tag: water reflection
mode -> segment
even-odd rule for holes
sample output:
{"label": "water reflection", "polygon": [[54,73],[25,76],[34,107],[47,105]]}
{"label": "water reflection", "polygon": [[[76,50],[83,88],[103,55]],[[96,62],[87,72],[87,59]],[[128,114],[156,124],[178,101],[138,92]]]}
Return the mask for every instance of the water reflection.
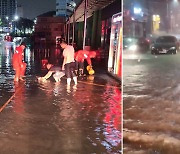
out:
{"label": "water reflection", "polygon": [[[25,142],[21,143],[22,147],[21,149],[30,153],[35,153],[34,145],[38,146],[41,153],[99,153],[121,153],[121,91],[117,87],[109,86],[107,85],[112,85],[112,80],[108,78],[98,77],[95,75],[86,77],[79,81],[77,86],[72,85],[67,88],[66,85],[66,80],[64,77],[59,84],[50,79],[45,82],[38,82],[34,76],[38,73],[42,73],[33,57],[34,55],[30,49],[26,49],[25,54],[25,60],[27,63],[25,82],[21,82],[17,84],[14,84],[13,79],[14,72],[11,65],[11,51],[3,52],[3,56],[0,54],[0,59],[2,67],[0,69],[3,73],[1,79],[4,74],[4,80],[0,80],[4,86],[0,85],[0,92],[4,90],[4,94],[0,93],[0,98],[4,98],[8,99],[9,97],[8,93],[12,96],[15,92],[15,96],[12,101],[13,107],[10,109],[15,112],[6,113],[10,114],[12,119],[15,117],[16,119],[14,123],[11,123],[11,127],[8,127],[10,133],[12,127],[15,133],[21,131],[21,136]],[[1,126],[2,129],[6,129],[6,127]],[[56,54],[60,54],[58,50]],[[10,136],[6,137],[10,140]],[[17,131],[20,127],[21,129]],[[23,141],[17,140],[21,142]],[[12,148],[13,144],[11,144]]]}
{"label": "water reflection", "polygon": [[179,143],[179,133],[177,130],[179,127],[179,119],[178,121],[179,113],[179,84],[179,54],[176,54],[176,56],[170,55],[159,55],[154,57],[153,55],[146,53],[148,54],[144,54],[145,58],[141,62],[137,63],[137,61],[129,60],[124,60],[124,75],[123,79],[124,86],[123,90],[124,114],[124,143],[126,143],[126,152],[137,150],[142,150],[142,153],[160,153],[167,154],[171,153],[175,154],[180,152]]}
{"label": "water reflection", "polygon": [[[1,105],[7,100],[8,96],[12,95],[13,91],[13,87],[15,86],[13,81],[13,77],[15,73],[12,67],[12,56],[14,52],[14,48],[7,48],[5,43],[3,42],[1,46],[0,47],[0,75],[1,73],[0,81],[0,97],[2,97],[0,104]],[[34,61],[33,52],[28,48],[26,48],[25,53],[25,59],[23,60],[27,61],[26,77],[31,74],[34,74],[36,69]]]}
{"label": "water reflection", "polygon": [[[108,106],[105,115],[104,119],[105,125],[104,134],[106,138],[106,141],[110,144],[115,147],[118,146],[120,147],[122,137],[121,136],[121,114],[122,116],[121,109],[121,93],[120,89],[116,88],[109,87],[107,86],[105,91],[104,94],[104,98],[106,98],[106,102]],[[109,94],[113,94],[112,97],[109,97]],[[105,145],[107,145],[106,143]]]}
{"label": "water reflection", "polygon": [[55,83],[53,91],[54,96],[58,96],[60,93],[61,89],[60,85],[61,87],[61,83],[59,82],[55,82],[54,85]]}
{"label": "water reflection", "polygon": [[15,82],[14,85],[15,91],[15,95],[13,105],[14,103],[14,108],[13,108],[16,113],[22,114],[24,113],[24,109],[25,95],[25,84],[23,83],[19,83]]}

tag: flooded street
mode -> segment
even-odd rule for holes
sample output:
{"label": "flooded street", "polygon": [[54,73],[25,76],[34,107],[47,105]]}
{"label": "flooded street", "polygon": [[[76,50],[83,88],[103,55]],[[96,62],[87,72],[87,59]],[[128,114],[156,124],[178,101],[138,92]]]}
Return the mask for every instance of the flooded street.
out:
{"label": "flooded street", "polygon": [[0,113],[0,119],[1,123],[0,128],[0,145],[1,153],[6,154],[12,153],[15,154],[30,154],[34,153],[51,154],[57,153],[68,154],[103,153],[121,153],[121,102],[121,94],[120,83],[119,83],[106,74],[98,72],[98,70],[94,76],[88,76],[78,80],[78,83],[77,87],[72,84],[70,88],[66,87],[66,78],[62,79],[61,83],[57,83],[51,78],[46,82],[41,83],[37,81],[36,75],[42,75],[38,63],[33,59],[34,53],[27,49],[25,55],[26,55],[25,59],[27,63],[25,82],[20,82],[16,85],[13,80],[14,74],[11,61],[12,51],[5,50],[3,46],[0,49],[0,71],[1,75],[0,80],[0,107],[7,103],[4,109]]}
{"label": "flooded street", "polygon": [[124,56],[123,71],[123,119],[124,117],[123,124],[124,130],[123,132],[124,140],[123,144],[124,148],[124,153],[127,154],[180,154],[180,121],[179,117],[180,109],[180,54],[172,55],[151,55],[150,53],[146,53],[134,58],[128,58],[128,56]]}

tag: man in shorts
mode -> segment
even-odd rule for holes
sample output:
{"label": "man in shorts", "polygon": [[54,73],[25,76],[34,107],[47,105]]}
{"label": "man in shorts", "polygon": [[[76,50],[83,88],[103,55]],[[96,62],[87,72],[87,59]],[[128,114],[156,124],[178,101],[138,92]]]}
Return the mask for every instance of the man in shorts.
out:
{"label": "man in shorts", "polygon": [[76,86],[77,84],[77,77],[75,71],[75,67],[74,52],[74,47],[70,45],[68,45],[65,41],[61,41],[60,45],[63,50],[64,48],[63,53],[64,60],[63,61],[62,70],[65,70],[65,74],[67,78],[67,86],[70,86],[71,80],[72,78]]}

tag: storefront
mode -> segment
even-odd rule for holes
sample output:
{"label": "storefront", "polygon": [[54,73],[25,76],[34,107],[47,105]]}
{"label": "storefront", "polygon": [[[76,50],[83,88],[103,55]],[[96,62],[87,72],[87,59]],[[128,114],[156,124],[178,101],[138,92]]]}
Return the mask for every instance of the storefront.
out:
{"label": "storefront", "polygon": [[111,29],[110,40],[109,54],[108,63],[108,72],[119,79],[121,79],[122,75],[122,17],[121,13],[118,13],[114,15],[113,14],[112,19]]}
{"label": "storefront", "polygon": [[[115,75],[120,79],[121,79],[121,54],[120,50],[121,46],[119,46],[121,40],[120,39],[120,33],[122,33],[122,17],[120,11],[121,13],[121,1],[117,0],[101,1],[95,1],[91,0],[87,2],[92,6],[88,5],[86,10],[84,7],[87,0],[83,0],[76,9],[73,17],[70,18],[70,23],[73,23],[73,18],[74,16],[75,27],[75,37],[74,39],[77,44],[79,49],[80,49],[84,48],[82,44],[86,44],[85,45],[84,47],[89,46],[91,50],[95,50],[98,51],[99,56],[98,56],[100,63],[101,67],[107,71],[108,69],[108,65],[109,65],[109,71],[109,72]],[[86,20],[83,20],[84,15],[83,13],[84,11],[88,11],[87,12]],[[111,35],[111,32],[115,34]],[[114,37],[113,40],[110,38]],[[109,64],[108,63],[108,57],[109,59],[109,63]],[[87,26],[83,25],[87,24]],[[110,70],[111,69],[113,69],[113,71]],[[109,55],[110,54],[111,59]],[[113,15],[113,20],[112,18]]]}
{"label": "storefront", "polygon": [[153,21],[152,20],[153,24],[153,31],[154,33],[158,31],[159,31],[160,27],[160,16],[158,15],[153,15],[152,19]]}

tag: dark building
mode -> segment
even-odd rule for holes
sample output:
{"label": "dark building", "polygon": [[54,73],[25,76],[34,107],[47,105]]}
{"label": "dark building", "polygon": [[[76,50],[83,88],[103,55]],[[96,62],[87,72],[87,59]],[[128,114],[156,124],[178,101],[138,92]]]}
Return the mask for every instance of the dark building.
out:
{"label": "dark building", "polygon": [[[95,2],[90,0],[89,3],[88,7],[87,22],[86,35],[85,46],[90,46],[92,50],[96,49],[101,48],[105,49],[108,53],[109,48],[111,25],[112,16],[117,13],[121,12],[121,2],[120,0],[116,0],[96,1]],[[83,41],[84,21],[83,15],[84,7],[84,1],[82,1],[79,5],[76,11],[75,16],[76,23],[75,26],[75,42],[76,42],[79,49],[82,49],[83,45]],[[73,16],[71,19],[71,23],[72,21],[72,20]],[[72,28],[71,26],[70,31]]]}
{"label": "dark building", "polygon": [[133,1],[127,0],[128,1],[124,1],[123,12],[123,18],[124,16],[123,23],[123,35],[129,37],[142,37],[146,35],[146,27],[148,12],[146,5],[146,0],[137,0]]}
{"label": "dark building", "polygon": [[37,21],[35,25],[35,30],[34,34],[35,40],[35,44],[39,45],[39,47],[43,48],[47,48],[48,44],[50,47],[51,45],[56,43],[56,37],[63,35],[64,31],[64,27],[65,19],[64,17],[56,17],[55,15],[55,11],[54,11],[43,14],[37,17]]}
{"label": "dark building", "polygon": [[35,30],[33,36],[33,44],[36,51],[34,56],[44,59],[44,58],[48,59],[49,62],[53,64],[58,64],[60,59],[60,52],[59,48],[57,51],[56,41],[57,43],[57,38],[61,38],[64,34],[65,17],[59,17],[55,16],[56,11],[52,11],[41,15],[37,17],[37,20],[35,26]]}
{"label": "dark building", "polygon": [[150,34],[155,34],[163,32],[167,32],[171,29],[172,22],[171,18],[172,14],[171,12],[173,2],[171,1],[165,0],[167,1],[161,0],[135,0],[133,1],[129,0],[125,0],[123,6],[124,4],[123,8],[124,14],[123,13],[124,19],[124,34],[125,36],[138,37],[145,37]]}
{"label": "dark building", "polygon": [[56,16],[61,16],[66,17],[70,16],[73,12],[76,5],[76,3],[72,0],[56,0]]}

